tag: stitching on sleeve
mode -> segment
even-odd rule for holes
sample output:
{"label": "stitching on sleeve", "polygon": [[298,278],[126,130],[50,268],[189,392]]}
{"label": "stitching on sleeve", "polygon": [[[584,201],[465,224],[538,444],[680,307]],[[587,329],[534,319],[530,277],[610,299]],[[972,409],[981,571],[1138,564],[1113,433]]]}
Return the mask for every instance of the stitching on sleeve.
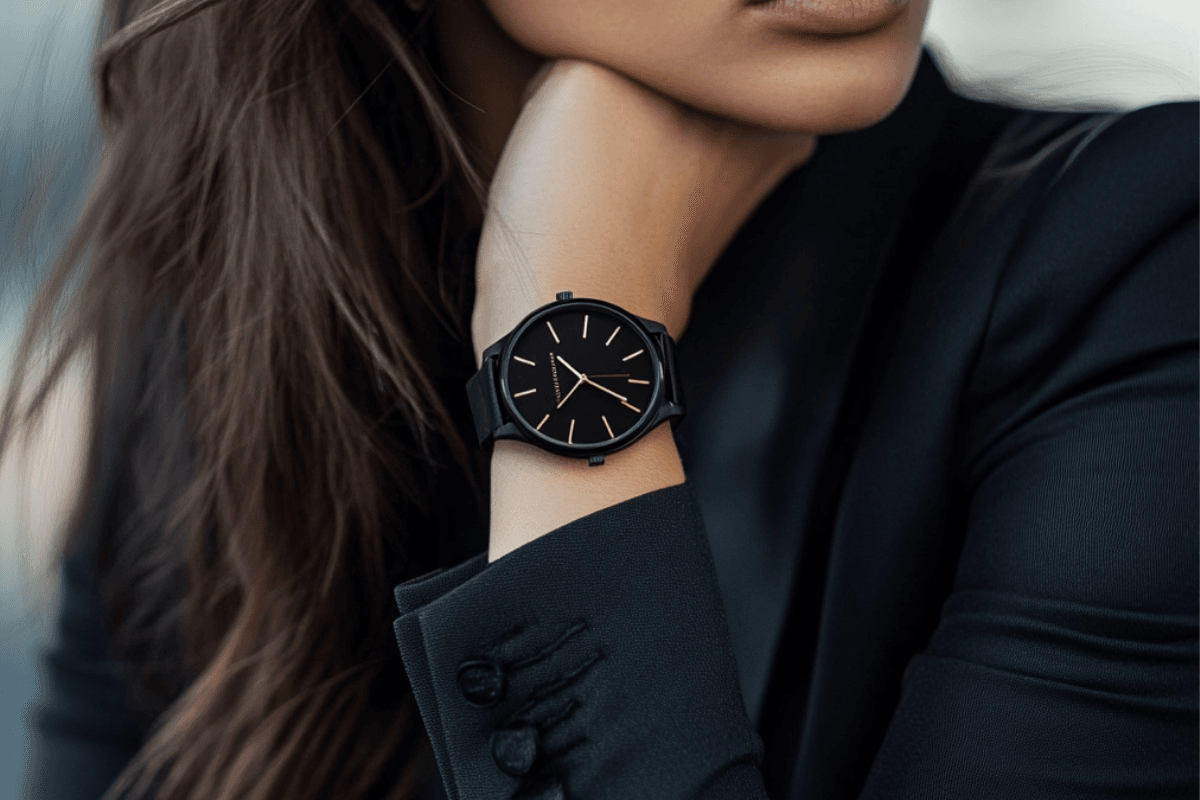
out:
{"label": "stitching on sleeve", "polygon": [[537,705],[548,697],[552,696],[573,683],[588,671],[593,666],[607,656],[601,648],[596,648],[584,661],[558,678],[533,690],[530,695],[530,699],[510,716],[509,722],[524,717]]}
{"label": "stitching on sleeve", "polygon": [[514,671],[526,668],[543,660],[561,648],[572,638],[583,631],[590,630],[585,620],[574,624],[555,641],[535,654],[511,663],[508,667]]}

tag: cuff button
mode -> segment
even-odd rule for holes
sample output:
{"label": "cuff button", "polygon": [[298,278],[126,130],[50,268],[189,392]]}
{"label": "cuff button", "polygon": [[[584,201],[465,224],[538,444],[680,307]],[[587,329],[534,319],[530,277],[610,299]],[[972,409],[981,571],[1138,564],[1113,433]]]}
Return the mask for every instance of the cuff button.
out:
{"label": "cuff button", "polygon": [[495,730],[490,738],[492,756],[498,768],[507,775],[514,777],[524,776],[530,770],[537,755],[537,732],[531,725],[524,724],[513,727]]}
{"label": "cuff button", "polygon": [[457,683],[461,693],[468,703],[478,707],[489,707],[500,701],[503,697],[506,685],[506,679],[503,668],[492,660],[472,660],[460,665],[457,675]]}

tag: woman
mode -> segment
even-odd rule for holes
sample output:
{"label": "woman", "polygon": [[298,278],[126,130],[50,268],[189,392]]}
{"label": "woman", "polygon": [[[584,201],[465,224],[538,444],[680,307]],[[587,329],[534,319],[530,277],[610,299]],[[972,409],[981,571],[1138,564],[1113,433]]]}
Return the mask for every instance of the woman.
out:
{"label": "woman", "polygon": [[[951,94],[920,44],[927,3],[431,0],[429,5],[357,0],[181,0],[110,3],[96,74],[108,140],[103,174],[34,315],[45,320],[72,266],[92,251],[58,364],[94,336],[97,410],[86,486],[68,527],[60,624],[36,716],[27,791],[37,797],[613,797],[1189,797],[1196,793],[1196,103],[1165,104],[1124,114],[1028,113]],[[537,386],[555,395],[536,428],[514,377],[524,321],[585,297],[598,321],[626,320],[652,370],[577,367],[557,332]],[[576,408],[631,408],[614,448],[574,438]],[[641,379],[659,417],[636,404]],[[16,418],[9,393],[2,442]]]}

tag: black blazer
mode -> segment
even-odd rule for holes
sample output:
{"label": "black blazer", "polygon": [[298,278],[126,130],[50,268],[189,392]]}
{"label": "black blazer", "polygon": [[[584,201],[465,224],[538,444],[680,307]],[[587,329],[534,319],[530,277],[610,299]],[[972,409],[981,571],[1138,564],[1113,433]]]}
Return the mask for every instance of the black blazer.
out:
{"label": "black blazer", "polygon": [[[1174,102],[1120,114],[1028,112],[953,95],[926,53],[907,96],[893,114],[870,129],[821,139],[815,157],[760,204],[701,287],[679,353],[689,412],[676,434],[689,481],[581,518],[487,565],[483,521],[459,520],[446,535],[478,554],[396,587],[395,639],[437,757],[426,788],[430,797],[702,798],[1194,798],[1197,793],[1197,564],[1198,105]],[[124,710],[118,669],[104,660],[105,638],[88,572],[68,562],[58,636],[45,655],[48,679],[33,716],[32,778],[47,799],[97,797],[131,756],[145,733]]]}

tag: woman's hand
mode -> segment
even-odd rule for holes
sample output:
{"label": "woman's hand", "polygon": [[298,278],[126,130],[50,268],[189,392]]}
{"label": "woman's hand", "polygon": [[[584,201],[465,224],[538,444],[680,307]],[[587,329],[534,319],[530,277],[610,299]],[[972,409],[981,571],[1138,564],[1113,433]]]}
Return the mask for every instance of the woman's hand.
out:
{"label": "woman's hand", "polygon": [[526,102],[507,141],[492,180],[477,260],[477,289],[472,328],[476,355],[514,327],[526,313],[552,300],[560,290],[617,303],[636,314],[663,322],[677,341],[687,324],[693,294],[723,249],[755,207],[788,173],[811,157],[817,140],[813,135],[773,131],[713,117],[685,107],[616,72],[586,61],[551,61],[530,81]]}
{"label": "woman's hand", "polygon": [[[531,79],[527,100],[508,139],[492,179],[476,265],[476,297],[471,329],[478,364],[485,348],[513,329],[528,312],[553,300],[557,291],[614,302],[635,314],[664,323],[675,340],[685,331],[695,290],[733,235],[761,200],[792,170],[809,159],[815,148],[815,136],[754,128],[690,110],[616,72],[585,61],[554,61]],[[669,424],[663,424],[629,447],[609,456],[604,466],[592,468],[583,460],[559,456],[522,442],[498,441],[493,449],[489,561],[585,515],[654,490],[682,483],[685,477]]]}

